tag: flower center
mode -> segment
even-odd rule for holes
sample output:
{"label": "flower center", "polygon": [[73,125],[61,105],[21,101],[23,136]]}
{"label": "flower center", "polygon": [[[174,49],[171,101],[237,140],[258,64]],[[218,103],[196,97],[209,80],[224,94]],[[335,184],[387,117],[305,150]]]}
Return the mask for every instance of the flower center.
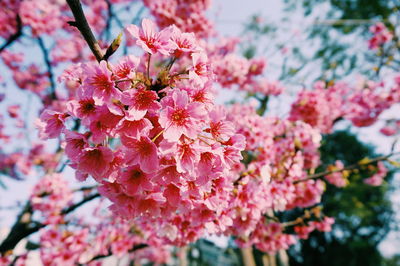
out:
{"label": "flower center", "polygon": [[173,113],[171,117],[171,120],[176,124],[182,126],[186,121],[188,117],[187,111],[184,109],[176,109]]}

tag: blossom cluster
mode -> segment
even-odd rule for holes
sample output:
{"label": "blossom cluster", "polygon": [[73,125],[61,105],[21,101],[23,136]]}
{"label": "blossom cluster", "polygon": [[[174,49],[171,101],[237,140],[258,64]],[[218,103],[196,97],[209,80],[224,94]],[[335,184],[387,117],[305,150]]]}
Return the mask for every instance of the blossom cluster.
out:
{"label": "blossom cluster", "polygon": [[[47,227],[40,231],[40,241],[43,246],[40,251],[40,255],[42,262],[46,265],[73,265],[77,263],[81,264],[96,265],[104,265],[95,258],[107,257],[113,255],[117,258],[124,258],[129,252],[133,252],[128,256],[137,262],[146,259],[156,263],[166,263],[170,261],[171,247],[164,244],[158,240],[154,231],[152,232],[151,227],[142,227],[139,229],[133,222],[114,217],[108,213],[94,211],[92,215],[91,219],[79,218],[79,222],[74,227],[73,223]],[[100,203],[96,208],[104,208],[104,204]]]}
{"label": "blossom cluster", "polygon": [[209,7],[211,3],[211,0],[195,0],[188,2],[176,0],[144,0],[143,2],[146,7],[148,7],[152,15],[156,18],[156,22],[159,27],[164,28],[172,25],[176,25],[181,30],[185,32],[193,32],[199,37],[210,37],[214,32],[213,25],[206,16],[205,12]]}
{"label": "blossom cluster", "polygon": [[383,183],[383,179],[387,176],[388,172],[388,170],[385,165],[381,160],[377,165],[377,170],[375,174],[368,178],[364,180],[364,184],[365,183],[372,186],[379,186]]}
{"label": "blossom cluster", "polygon": [[333,185],[337,187],[344,187],[348,184],[348,180],[346,178],[346,172],[342,171],[344,168],[344,164],[339,160],[338,159],[335,163],[335,165],[331,165],[327,167],[328,172],[329,171],[332,171],[332,173],[327,175],[324,177],[326,181]]}
{"label": "blossom cluster", "polygon": [[378,22],[370,27],[370,32],[374,35],[369,39],[368,44],[370,49],[376,49],[382,46],[393,39],[393,35],[382,22]]}
{"label": "blossom cluster", "polygon": [[[111,209],[118,215],[132,219],[143,219],[149,222],[155,220],[153,224],[160,226],[159,232],[164,233],[169,240],[185,243],[201,236],[202,228],[213,226],[220,227],[219,216],[223,214],[223,203],[230,188],[233,165],[240,163],[241,153],[245,146],[244,136],[236,134],[233,124],[226,120],[226,112],[223,107],[214,105],[211,92],[211,73],[206,56],[192,34],[182,33],[177,27],[170,27],[158,32],[153,21],[143,19],[142,28],[132,25],[127,27],[127,33],[136,39],[136,44],[146,52],[142,59],[129,54],[115,64],[104,61],[73,66],[73,71],[67,71],[64,75],[65,80],[77,82],[76,94],[73,99],[67,102],[65,111],[46,109],[42,114],[37,124],[42,139],[58,137],[63,132],[65,136],[65,153],[69,158],[79,180],[85,180],[89,174],[100,184],[99,192],[113,202]],[[158,71],[150,65],[152,56],[174,57]],[[72,130],[68,125],[78,119],[87,132],[79,132]],[[181,60],[191,63],[187,66],[172,66],[174,60]],[[160,218],[162,223],[155,221]],[[170,225],[167,229],[164,224]]]}
{"label": "blossom cluster", "polygon": [[237,165],[238,179],[234,182],[235,188],[232,194],[230,202],[231,216],[233,220],[232,226],[228,227],[228,232],[236,236],[239,244],[245,246],[254,243],[261,251],[275,253],[278,249],[287,247],[295,243],[295,236],[291,234],[281,234],[284,229],[279,226],[279,234],[274,237],[268,238],[269,230],[275,227],[265,223],[266,217],[271,217],[270,212],[310,207],[320,202],[321,196],[324,190],[324,183],[320,180],[307,180],[307,170],[319,166],[319,154],[318,149],[321,138],[320,132],[304,122],[292,122],[288,120],[274,117],[263,117],[257,114],[253,106],[235,104],[230,111],[228,118],[235,122],[238,132],[246,136],[247,141],[244,158],[244,164]]}
{"label": "blossom cluster", "polygon": [[62,210],[70,204],[72,200],[72,192],[67,183],[63,178],[61,174],[53,174],[45,175],[34,187],[31,195],[30,202],[33,210],[38,211],[44,216],[44,223],[49,224],[57,224],[62,222],[62,216],[61,214]]}
{"label": "blossom cluster", "polygon": [[400,98],[400,92],[398,82],[398,78],[395,78],[395,84],[388,89],[384,83],[379,83],[371,81],[363,82],[362,86],[352,87],[345,83],[341,83],[335,84],[326,88],[323,82],[316,82],[313,90],[304,90],[299,93],[296,101],[292,104],[289,119],[295,121],[299,120],[307,123],[318,129],[323,133],[331,133],[334,123],[343,118],[350,120],[356,127],[364,127],[369,126],[376,122],[382,112],[388,109],[394,104],[399,102]]}

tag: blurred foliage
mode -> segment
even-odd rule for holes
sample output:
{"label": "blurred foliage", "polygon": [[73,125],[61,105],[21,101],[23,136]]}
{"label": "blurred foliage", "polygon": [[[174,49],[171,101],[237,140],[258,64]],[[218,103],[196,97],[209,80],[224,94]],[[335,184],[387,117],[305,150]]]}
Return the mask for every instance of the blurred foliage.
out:
{"label": "blurred foliage", "polygon": [[288,0],[283,0],[286,4],[286,11],[290,13],[301,9],[306,17],[311,17],[315,20],[313,26],[306,30],[309,39],[318,40],[320,44],[313,56],[311,60],[321,60],[321,68],[322,72],[320,78],[334,80],[349,75],[356,67],[358,72],[371,78],[375,77],[374,65],[376,65],[376,57],[369,57],[365,54],[366,40],[370,33],[368,30],[371,25],[379,21],[384,22],[389,29],[393,29],[390,19],[400,15],[400,1],[396,0]]}
{"label": "blurred foliage", "polygon": [[[341,189],[327,183],[327,189],[322,198],[323,211],[325,215],[335,217],[336,221],[330,233],[313,232],[308,240],[302,240],[300,244],[291,249],[289,253],[292,265],[322,265],[326,266],[353,265],[376,266],[383,265],[383,259],[377,247],[391,229],[393,220],[393,213],[390,200],[388,198],[389,185],[392,174],[387,176],[383,185],[378,187],[374,187],[364,184],[362,180],[371,175],[370,169],[364,169],[360,171],[351,173],[348,178],[350,182],[348,186]],[[364,158],[376,157],[373,147],[363,144],[353,135],[345,131],[339,131],[324,137],[321,149],[321,157],[323,164],[334,164],[335,160],[340,160],[346,165],[354,164]]]}
{"label": "blurred foliage", "polygon": [[[296,9],[301,5],[304,11],[305,16],[311,15],[318,5],[329,3],[331,7],[330,11],[327,14],[327,18],[331,18],[341,20],[371,20],[375,19],[384,20],[390,17],[393,13],[393,8],[398,7],[400,4],[399,0],[301,0],[303,1],[295,0],[284,0],[288,10],[292,10]],[[336,25],[337,29],[347,33],[354,29],[354,25],[348,25],[342,26]]]}

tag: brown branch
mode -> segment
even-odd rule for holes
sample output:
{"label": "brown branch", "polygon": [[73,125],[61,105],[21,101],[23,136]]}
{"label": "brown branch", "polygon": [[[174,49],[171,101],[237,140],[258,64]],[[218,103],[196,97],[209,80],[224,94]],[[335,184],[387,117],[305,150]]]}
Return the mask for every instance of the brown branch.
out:
{"label": "brown branch", "polygon": [[388,159],[392,156],[399,153],[400,152],[395,152],[397,153],[391,153],[387,155],[383,156],[380,156],[369,160],[365,162],[360,162],[350,165],[344,167],[340,169],[330,170],[328,170],[311,175],[310,175],[306,178],[299,180],[294,181],[293,183],[295,184],[309,180],[321,178],[327,175],[348,170],[353,170],[358,169],[362,166],[363,166],[375,163],[380,161],[384,161]]}
{"label": "brown branch", "polygon": [[[29,200],[24,208],[18,216],[17,220],[10,231],[7,236],[0,245],[0,254],[5,254],[8,250],[13,250],[18,243],[23,239],[45,227],[47,225],[32,220],[33,210]],[[72,212],[81,206],[90,201],[101,196],[97,193],[89,196],[85,197],[80,201],[75,204],[70,206],[62,211],[60,215],[65,215]]]}
{"label": "brown branch", "polygon": [[85,197],[79,202],[65,209],[60,213],[63,214],[65,214],[63,215],[70,213],[81,206],[90,201],[96,198],[100,197],[100,194],[98,193],[96,193]]}
{"label": "brown branch", "polygon": [[[134,252],[134,251],[148,247],[148,245],[146,244],[139,244],[137,245],[132,247],[128,252],[129,253]],[[105,258],[113,255],[114,254],[110,251],[109,250],[108,254],[102,255],[98,255],[92,258],[90,261],[92,261]]]}
{"label": "brown branch", "polygon": [[8,251],[14,249],[15,247],[21,240],[35,232],[44,227],[45,225],[40,223],[34,222],[30,219],[33,213],[33,210],[31,205],[29,201],[28,201],[24,208],[18,216],[16,221],[6,238],[3,241],[0,246],[0,254],[4,254]]}
{"label": "brown branch", "polygon": [[96,58],[99,63],[101,61],[103,57],[101,49],[98,42],[93,33],[88,23],[83,11],[81,4],[79,0],[67,0],[67,2],[74,16],[75,20],[75,21],[68,22],[70,26],[75,26],[80,32],[89,46],[92,52]]}
{"label": "brown branch", "polygon": [[16,16],[17,25],[17,29],[15,33],[11,35],[8,39],[0,48],[0,53],[4,50],[21,36],[22,36],[22,29],[23,27],[21,19],[19,15]]}

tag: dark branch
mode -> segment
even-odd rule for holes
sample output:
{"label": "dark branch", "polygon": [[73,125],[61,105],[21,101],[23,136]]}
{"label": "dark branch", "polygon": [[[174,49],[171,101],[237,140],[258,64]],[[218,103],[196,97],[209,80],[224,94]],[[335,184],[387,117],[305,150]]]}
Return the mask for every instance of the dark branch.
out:
{"label": "dark branch", "polygon": [[[128,253],[130,253],[140,249],[148,247],[148,245],[146,244],[140,244],[133,247],[133,248],[128,251]],[[108,254],[104,255],[98,255],[92,258],[91,261],[92,261],[105,258],[113,255],[111,251],[109,251]]]}
{"label": "dark branch", "polygon": [[52,99],[57,99],[56,92],[55,94],[56,86],[54,79],[54,76],[53,69],[49,56],[49,52],[46,47],[42,38],[40,37],[39,36],[38,41],[39,45],[41,50],[43,54],[43,58],[45,62],[47,69],[48,74],[50,82],[51,94],[50,94]]}
{"label": "dark branch", "polygon": [[18,216],[16,221],[11,230],[7,236],[3,241],[0,246],[0,254],[4,254],[8,251],[14,249],[17,244],[23,239],[31,234],[36,232],[46,225],[31,221],[31,217],[33,212],[32,207],[28,201],[24,208]]}
{"label": "dark branch", "polygon": [[89,46],[92,52],[96,58],[99,63],[101,61],[103,57],[102,52],[97,40],[94,35],[88,23],[83,11],[81,4],[79,0],[67,0],[67,2],[74,16],[75,20],[74,22],[69,22],[69,25],[74,26],[80,31],[85,40]]}
{"label": "dark branch", "polygon": [[79,202],[65,209],[60,213],[63,214],[65,214],[64,215],[72,212],[76,209],[88,202],[96,198],[100,197],[100,194],[98,193],[96,193],[85,197]]}
{"label": "dark branch", "polygon": [[[21,240],[38,231],[47,225],[32,220],[33,209],[29,201],[28,201],[24,208],[18,216],[17,220],[13,226],[11,230],[5,239],[0,246],[0,254],[4,254],[8,251],[14,249],[15,247]],[[101,194],[98,193],[85,197],[79,202],[65,209],[61,213],[61,215],[65,215],[72,212],[81,206],[90,201],[100,196]]]}
{"label": "dark branch", "polygon": [[0,47],[0,53],[4,50],[21,36],[22,36],[22,23],[21,19],[19,15],[16,16],[17,25],[17,29],[15,33],[9,37],[7,41]]}

